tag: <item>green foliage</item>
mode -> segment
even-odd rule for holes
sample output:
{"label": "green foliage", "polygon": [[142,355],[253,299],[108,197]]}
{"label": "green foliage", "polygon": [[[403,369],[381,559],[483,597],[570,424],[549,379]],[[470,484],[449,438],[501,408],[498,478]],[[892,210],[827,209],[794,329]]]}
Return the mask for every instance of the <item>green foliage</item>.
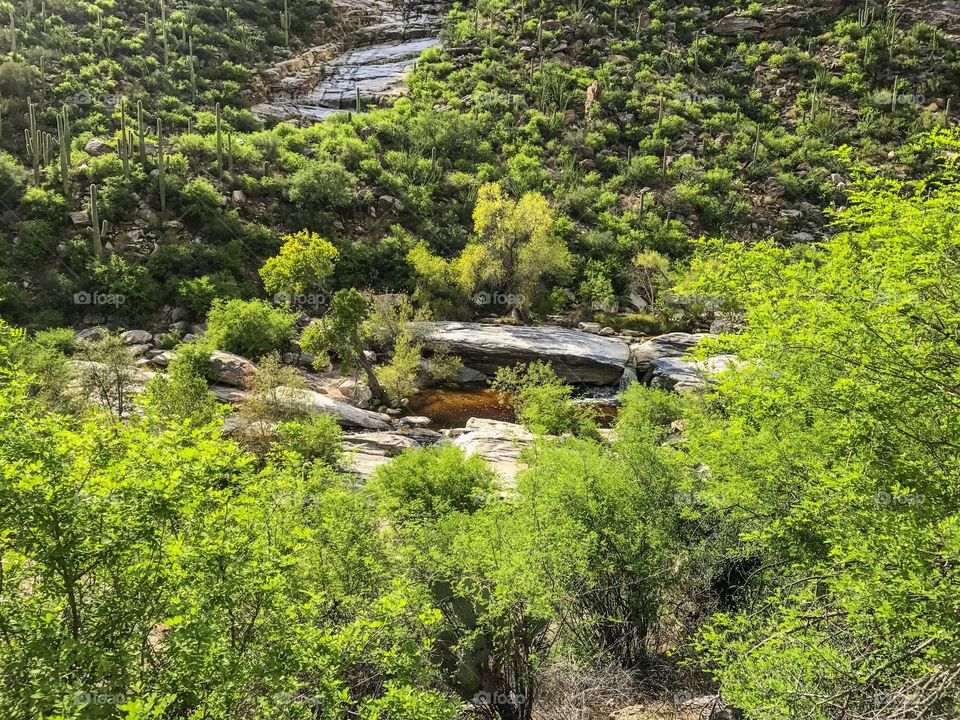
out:
{"label": "green foliage", "polygon": [[588,405],[578,403],[573,400],[573,388],[558,377],[549,362],[537,361],[528,364],[502,368],[498,371],[492,385],[501,394],[501,402],[512,403],[518,418],[528,429],[538,434],[562,435],[567,433],[587,437],[597,437],[597,426],[594,414]]}
{"label": "green foliage", "polygon": [[278,423],[276,430],[279,444],[283,449],[298,453],[310,460],[317,460],[332,466],[338,463],[343,453],[340,426],[331,415],[319,414],[299,421]]}
{"label": "green foliage", "polygon": [[247,357],[255,358],[283,348],[293,340],[296,316],[280,308],[275,308],[263,301],[234,299],[229,301],[215,300],[207,317],[207,336],[216,347]]}
{"label": "green foliage", "polygon": [[293,301],[292,296],[321,291],[331,276],[338,256],[338,251],[330,242],[307,230],[303,230],[295,234],[285,236],[279,255],[268,259],[260,271],[265,290],[269,293],[285,295],[288,303]]}
{"label": "green foliage", "polygon": [[221,207],[221,196],[215,187],[207,180],[201,178],[197,178],[187,183],[181,190],[181,199],[183,207],[183,214],[185,218],[203,222],[210,220],[218,215]]}
{"label": "green foliage", "polygon": [[415,384],[420,369],[422,346],[407,332],[403,332],[396,338],[390,363],[376,369],[379,382],[385,393],[386,397],[394,406],[398,406],[417,390]]}
{"label": "green foliage", "polygon": [[356,178],[341,165],[335,162],[318,160],[309,162],[290,178],[290,197],[292,201],[305,208],[312,209],[334,209],[349,206],[353,201]]}
{"label": "green foliage", "polygon": [[701,638],[728,697],[756,717],[838,716],[842,709],[867,713],[877,701],[884,710],[949,717],[954,700],[907,688],[929,686],[960,657],[955,624],[946,606],[956,600],[957,469],[948,450],[958,433],[953,395],[957,298],[953,264],[941,261],[955,253],[958,196],[952,160],[941,174],[914,188],[890,181],[868,181],[837,219],[839,233],[819,246],[788,251],[768,243],[751,248],[715,243],[704,246],[697,268],[702,272],[701,288],[745,309],[748,330],[724,341],[744,363],[724,376],[710,413],[698,418],[691,450],[710,470],[696,486],[700,501],[735,527],[745,552],[763,557],[766,568],[752,579],[757,600],[717,617]]}
{"label": "green foliage", "polygon": [[433,446],[424,449],[402,453],[395,461],[378,469],[370,484],[371,490],[379,500],[387,512],[406,521],[432,521],[450,512],[471,512],[486,503],[494,483],[494,475],[482,459],[465,457],[460,449],[452,446]]}

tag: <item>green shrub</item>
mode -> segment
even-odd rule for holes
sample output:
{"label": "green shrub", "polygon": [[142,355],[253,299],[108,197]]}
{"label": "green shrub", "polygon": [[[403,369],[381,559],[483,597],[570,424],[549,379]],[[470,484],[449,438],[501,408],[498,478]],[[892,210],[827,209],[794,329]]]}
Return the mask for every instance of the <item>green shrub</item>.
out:
{"label": "green shrub", "polygon": [[302,420],[277,424],[277,435],[281,446],[293,450],[311,460],[318,460],[329,465],[334,465],[340,460],[343,451],[341,429],[334,417],[327,414],[316,414]]}
{"label": "green shrub", "polygon": [[217,348],[252,358],[256,358],[280,349],[287,345],[294,337],[296,316],[292,313],[276,308],[261,300],[246,300],[235,299],[227,301],[214,300],[207,318],[207,335]]}
{"label": "green shrub", "polygon": [[60,224],[67,209],[67,204],[63,196],[54,191],[36,187],[29,187],[23,196],[21,202],[24,213],[34,219],[45,221],[52,224]]}
{"label": "green shrub", "polygon": [[387,511],[405,519],[429,520],[453,511],[471,512],[483,503],[493,487],[495,475],[482,459],[475,457],[466,458],[459,448],[450,445],[442,446],[437,445],[419,450],[404,452],[392,462],[379,468],[370,482],[369,487]]}
{"label": "green shrub", "polygon": [[292,201],[303,207],[311,209],[340,208],[350,205],[354,199],[354,189],[357,179],[340,164],[330,161],[317,160],[309,162],[293,175],[290,182],[290,197]]}
{"label": "green shrub", "polygon": [[183,206],[183,214],[185,218],[202,222],[217,216],[221,207],[221,197],[219,191],[208,181],[202,178],[197,178],[187,183],[181,190],[181,199]]}
{"label": "green shrub", "polygon": [[502,401],[512,404],[520,422],[534,433],[555,435],[570,434],[591,437],[598,437],[597,425],[594,410],[587,405],[575,402],[573,398],[573,388],[558,377],[550,364],[546,362],[537,361],[525,365],[521,364],[511,368],[502,368],[497,372],[492,386],[502,394]]}

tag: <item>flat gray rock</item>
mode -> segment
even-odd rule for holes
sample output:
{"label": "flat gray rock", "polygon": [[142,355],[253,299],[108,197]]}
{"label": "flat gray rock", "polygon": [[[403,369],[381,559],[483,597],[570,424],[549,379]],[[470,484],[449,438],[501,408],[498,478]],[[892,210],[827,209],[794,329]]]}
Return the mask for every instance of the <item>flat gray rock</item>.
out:
{"label": "flat gray rock", "polygon": [[622,340],[594,335],[575,330],[553,326],[525,327],[490,325],[460,322],[427,322],[417,324],[427,346],[444,344],[468,366],[488,375],[494,375],[499,368],[538,360],[549,361],[558,375],[571,382],[593,385],[612,385],[621,378],[630,356],[629,346]]}
{"label": "flat gray rock", "polygon": [[650,386],[674,391],[679,393],[701,390],[707,388],[711,380],[736,360],[733,355],[718,355],[702,361],[690,361],[677,358],[663,358],[652,361],[652,376],[650,380]]}
{"label": "flat gray rock", "polygon": [[638,376],[643,377],[652,367],[652,361],[667,358],[678,358],[685,355],[702,340],[713,337],[711,334],[701,333],[694,334],[677,332],[665,334],[641,343],[631,344],[630,349],[630,363],[636,367]]}
{"label": "flat gray rock", "polygon": [[341,425],[360,427],[373,430],[387,430],[392,426],[388,415],[361,409],[310,390],[285,387],[279,387],[276,392],[282,401],[293,407],[298,407],[310,413],[324,413],[333,415]]}

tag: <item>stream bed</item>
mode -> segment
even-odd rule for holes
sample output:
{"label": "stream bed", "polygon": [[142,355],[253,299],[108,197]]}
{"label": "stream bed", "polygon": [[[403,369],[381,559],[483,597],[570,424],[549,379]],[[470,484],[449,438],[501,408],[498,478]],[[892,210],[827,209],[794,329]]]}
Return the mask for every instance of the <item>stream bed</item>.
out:
{"label": "stream bed", "polygon": [[257,115],[317,121],[337,112],[356,110],[358,98],[361,108],[379,104],[382,99],[401,95],[405,89],[405,80],[421,53],[440,44],[442,17],[441,5],[422,0],[415,5],[384,9],[375,23],[356,28],[344,51],[324,62],[311,61],[291,77],[272,87],[269,99],[252,108]]}
{"label": "stream bed", "polygon": [[[487,388],[464,389],[460,388],[442,388],[421,391],[410,398],[406,414],[427,417],[431,419],[430,429],[437,430],[463,428],[471,417],[516,423],[516,416],[511,405],[500,403],[498,391]],[[603,427],[608,427],[615,421],[617,414],[616,398],[611,397],[584,397],[579,400],[594,407],[598,415],[598,423]]]}

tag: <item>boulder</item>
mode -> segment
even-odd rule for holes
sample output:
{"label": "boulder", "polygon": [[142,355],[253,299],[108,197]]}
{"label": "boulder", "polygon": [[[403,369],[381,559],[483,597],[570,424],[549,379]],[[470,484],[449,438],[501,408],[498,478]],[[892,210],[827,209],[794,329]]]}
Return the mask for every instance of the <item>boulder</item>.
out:
{"label": "boulder", "polygon": [[150,332],[143,330],[128,330],[121,334],[121,340],[127,345],[149,345],[153,340],[153,336]]}
{"label": "boulder", "polygon": [[702,361],[689,361],[676,358],[662,358],[651,361],[652,368],[648,376],[650,386],[681,393],[702,390],[706,388],[713,377],[728,367],[736,359],[731,355],[719,355]]}
{"label": "boulder", "polygon": [[365,409],[370,407],[372,400],[372,393],[368,387],[349,377],[338,385],[338,389],[343,396],[360,407]]}
{"label": "boulder", "polygon": [[754,36],[758,35],[764,28],[763,24],[754,18],[739,15],[735,13],[731,13],[724,17],[714,26],[713,31],[716,35],[727,37]]}
{"label": "boulder", "polygon": [[373,432],[347,436],[343,444],[345,455],[343,462],[347,469],[365,479],[371,477],[377,468],[387,463],[394,457],[406,450],[419,448],[421,444],[412,438],[398,433],[380,432]]}
{"label": "boulder", "polygon": [[247,359],[231,353],[218,350],[212,353],[210,357],[210,365],[212,376],[217,382],[237,387],[245,387],[251,377],[255,374],[256,370],[254,363]]}
{"label": "boulder", "polygon": [[76,333],[76,339],[79,341],[87,341],[94,342],[103,338],[110,331],[106,328],[101,326],[97,326],[93,327],[87,328],[81,330]]}
{"label": "boulder", "polygon": [[101,156],[113,152],[114,148],[109,144],[101,140],[93,138],[86,143],[84,150],[88,155],[95,156]]}
{"label": "boulder", "polygon": [[445,346],[463,360],[465,365],[487,375],[492,375],[501,367],[542,359],[551,363],[558,375],[571,382],[593,385],[609,385],[618,382],[629,359],[629,345],[620,339],[600,337],[575,330],[553,326],[521,327],[454,322],[427,322],[416,324],[427,347]]}
{"label": "boulder", "polygon": [[488,377],[479,371],[475,369],[465,366],[461,366],[458,370],[456,383],[459,385],[482,385],[488,383]]}
{"label": "boulder", "polygon": [[690,334],[686,333],[668,333],[642,343],[637,343],[630,346],[630,364],[636,367],[638,375],[641,377],[651,369],[653,360],[667,358],[679,358],[687,354],[693,347],[706,338],[714,337],[705,333]]}

